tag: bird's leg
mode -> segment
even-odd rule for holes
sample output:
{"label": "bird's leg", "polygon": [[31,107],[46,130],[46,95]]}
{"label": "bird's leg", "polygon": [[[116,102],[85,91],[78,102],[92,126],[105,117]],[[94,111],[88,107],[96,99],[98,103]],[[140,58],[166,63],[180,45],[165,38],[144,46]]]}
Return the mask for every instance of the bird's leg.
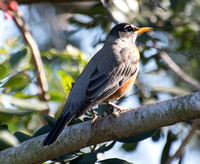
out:
{"label": "bird's leg", "polygon": [[111,105],[113,108],[117,109],[117,112],[113,112],[112,114],[117,117],[118,117],[119,113],[123,111],[128,110],[128,109],[121,108],[121,107],[111,102],[107,102],[107,104]]}
{"label": "bird's leg", "polygon": [[118,117],[119,113],[124,110],[119,106],[111,102],[106,103],[108,104],[114,108],[118,109],[117,110],[117,112],[113,112],[113,114],[112,112],[113,116]]}
{"label": "bird's leg", "polygon": [[111,104],[106,103],[106,105],[105,112],[107,116],[108,113],[111,114],[113,110],[113,106],[109,105]]}
{"label": "bird's leg", "polygon": [[95,124],[93,123],[99,118],[95,113],[92,107],[91,110],[91,111],[93,119],[92,118],[91,124]]}
{"label": "bird's leg", "polygon": [[111,102],[106,103],[112,106],[112,107],[116,109],[120,112],[124,111],[126,109],[124,109],[117,105]]}

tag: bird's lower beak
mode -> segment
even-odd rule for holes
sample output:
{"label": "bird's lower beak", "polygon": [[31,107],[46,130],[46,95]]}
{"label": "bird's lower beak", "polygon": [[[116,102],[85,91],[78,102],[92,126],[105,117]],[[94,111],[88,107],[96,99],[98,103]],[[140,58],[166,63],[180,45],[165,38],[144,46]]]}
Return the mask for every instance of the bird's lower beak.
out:
{"label": "bird's lower beak", "polygon": [[140,27],[138,31],[137,29],[137,33],[140,34],[141,34],[148,31],[152,29],[151,27],[141,27],[141,29]]}

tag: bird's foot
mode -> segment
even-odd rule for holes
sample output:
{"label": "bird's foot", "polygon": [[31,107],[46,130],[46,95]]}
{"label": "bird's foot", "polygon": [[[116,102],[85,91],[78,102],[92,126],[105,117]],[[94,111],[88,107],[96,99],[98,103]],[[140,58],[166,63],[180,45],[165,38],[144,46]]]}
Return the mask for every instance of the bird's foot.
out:
{"label": "bird's foot", "polygon": [[100,118],[100,117],[96,115],[93,109],[91,107],[91,111],[93,119],[92,118],[91,124],[93,125],[98,118]]}
{"label": "bird's foot", "polygon": [[98,118],[101,118],[99,116],[95,115],[95,116],[91,121],[92,126]]}
{"label": "bird's foot", "polygon": [[111,102],[108,102],[108,104],[112,106],[112,107],[116,109],[120,112],[127,110],[127,109],[122,108],[119,106]]}
{"label": "bird's foot", "polygon": [[113,112],[113,106],[109,105],[111,104],[106,103],[106,106],[104,115],[107,116],[108,114],[112,114]]}
{"label": "bird's foot", "polygon": [[124,111],[129,110],[127,109],[121,108],[121,107],[111,102],[109,102],[107,103],[113,107],[113,108],[117,109],[117,112],[113,112],[112,114],[116,117],[118,117],[121,112]]}

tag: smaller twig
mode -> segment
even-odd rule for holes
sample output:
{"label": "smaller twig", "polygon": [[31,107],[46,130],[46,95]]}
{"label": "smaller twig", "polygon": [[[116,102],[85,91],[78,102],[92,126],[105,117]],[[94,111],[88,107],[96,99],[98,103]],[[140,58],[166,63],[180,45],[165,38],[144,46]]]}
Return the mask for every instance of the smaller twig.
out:
{"label": "smaller twig", "polygon": [[176,96],[178,96],[185,95],[191,93],[191,92],[186,89],[180,88],[175,86],[173,87],[166,87],[156,86],[149,85],[145,86],[148,87],[152,89],[154,90],[152,91],[159,92],[169,93]]}
{"label": "smaller twig", "polygon": [[170,50],[164,50],[164,51],[169,53],[178,54],[189,57],[193,57],[193,56],[197,55],[197,52],[193,52],[187,53],[181,52]]}
{"label": "smaller twig", "polygon": [[[37,76],[37,80],[36,82],[38,89],[38,96],[41,101],[48,101],[49,99],[49,95],[47,94],[48,90],[48,85],[44,69],[42,60],[40,55],[40,51],[36,42],[32,36],[21,14],[18,10],[16,10],[12,12],[13,18],[14,21],[17,26],[21,32],[25,41],[26,41],[31,50],[32,54],[33,63],[35,67],[35,72]],[[47,114],[49,113],[49,107],[48,105],[48,109],[44,111],[41,112]],[[43,122],[46,124],[46,120],[42,117]]]}
{"label": "smaller twig", "polygon": [[106,1],[107,0],[100,0],[103,5],[106,9],[112,20],[115,24],[118,24],[119,23],[114,17],[112,14],[112,13]]}
{"label": "smaller twig", "polygon": [[[186,54],[182,52],[171,51],[169,50],[164,50],[160,48],[154,44],[154,46],[148,46],[141,43],[137,43],[140,45],[150,48],[154,48],[158,50],[160,52],[158,53],[161,59],[165,62],[168,67],[169,68],[181,79],[187,84],[192,87],[194,88],[192,89],[199,91],[200,89],[200,82],[188,75],[171,59],[167,53],[167,51],[172,53],[181,54],[187,56],[192,56],[187,54]],[[192,54],[191,52],[190,54]]]}
{"label": "smaller twig", "polygon": [[172,162],[175,158],[179,158],[183,153],[185,148],[190,141],[194,135],[200,123],[200,122],[199,118],[197,121],[196,119],[193,123],[191,127],[191,129],[188,135],[184,140],[179,148],[174,155],[169,158],[166,163],[167,164],[171,164]]}
{"label": "smaller twig", "polygon": [[159,0],[151,0],[149,1],[153,2],[155,7],[158,7],[162,9],[166,12],[168,11],[160,5]]}
{"label": "smaller twig", "polygon": [[91,152],[94,152],[97,146],[98,145],[92,145],[94,146],[89,148],[91,148]]}
{"label": "smaller twig", "polygon": [[154,48],[159,51],[164,51],[168,53],[178,54],[181,55],[189,57],[193,57],[194,55],[198,55],[197,52],[192,52],[188,53],[182,52],[171,50],[161,48],[154,46],[149,46],[145,44],[141,43],[136,42],[138,43],[136,44],[149,48]]}
{"label": "smaller twig", "polygon": [[47,94],[48,89],[48,85],[47,82],[43,65],[42,60],[40,55],[40,51],[37,44],[29,31],[27,26],[24,21],[19,11],[17,10],[13,12],[13,19],[16,25],[17,25],[23,36],[25,41],[26,41],[30,48],[32,53],[33,61],[35,68],[37,75],[38,73],[37,81],[39,89],[39,94],[40,100],[47,101],[49,97]]}
{"label": "smaller twig", "polygon": [[168,68],[169,68],[181,79],[187,84],[191,86],[192,87],[194,88],[192,89],[198,90],[196,91],[200,90],[200,82],[188,75],[170,58],[167,53],[163,51],[164,52],[160,52],[159,55],[164,61],[167,64]]}

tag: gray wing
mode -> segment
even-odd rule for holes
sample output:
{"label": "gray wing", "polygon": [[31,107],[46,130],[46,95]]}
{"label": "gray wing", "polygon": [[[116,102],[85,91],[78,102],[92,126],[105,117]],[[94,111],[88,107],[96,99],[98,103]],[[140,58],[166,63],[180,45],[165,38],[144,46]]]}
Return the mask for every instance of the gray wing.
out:
{"label": "gray wing", "polygon": [[128,65],[122,64],[118,69],[113,72],[109,75],[105,74],[104,73],[99,71],[98,68],[94,71],[92,75],[88,86],[86,92],[86,98],[88,102],[101,102],[116,92],[137,70],[137,67],[133,65]]}

